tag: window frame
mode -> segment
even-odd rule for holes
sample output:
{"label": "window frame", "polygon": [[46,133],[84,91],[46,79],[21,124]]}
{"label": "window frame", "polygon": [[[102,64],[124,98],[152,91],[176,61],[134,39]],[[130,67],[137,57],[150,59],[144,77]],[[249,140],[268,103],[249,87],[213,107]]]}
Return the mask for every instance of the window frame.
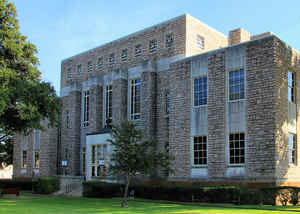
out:
{"label": "window frame", "polygon": [[[246,163],[246,136],[245,132],[230,132],[228,138],[228,162],[229,166],[244,166]],[[231,161],[231,157],[232,157],[230,153],[231,149],[230,144],[231,146],[231,139],[230,141],[231,135],[236,135],[238,134],[239,136],[239,141],[238,139],[239,145],[239,147],[235,147],[235,144],[234,144],[236,141],[234,136],[234,138],[233,142],[232,142],[234,146],[232,150],[236,150],[239,149],[240,154],[242,149],[243,149],[244,154],[242,155],[233,155],[234,161],[236,157],[243,157],[243,162],[240,162],[236,163],[235,160],[233,164]],[[241,140],[240,139],[240,135],[242,134],[244,135],[243,144],[244,142],[244,147],[241,147],[240,144]]]}
{"label": "window frame", "polygon": [[[130,119],[133,120],[140,120],[141,118],[141,78],[133,78],[135,79],[130,79]],[[135,88],[139,86],[139,93],[138,91],[139,98],[138,102],[139,108],[137,112],[136,110],[136,99],[135,99],[137,92]],[[140,82],[135,82],[135,81],[139,81]]]}
{"label": "window frame", "polygon": [[[244,67],[241,67],[233,69],[228,72],[228,98],[229,102],[233,102],[243,100],[247,99],[246,98],[246,77],[245,79],[246,75],[245,69]],[[240,71],[242,70],[243,72],[243,96],[239,95],[239,97],[238,98],[234,97],[232,100],[231,96],[231,87],[230,81],[231,79],[230,77],[230,73]],[[234,84],[232,87],[236,87],[242,85],[240,84]],[[238,93],[232,93],[236,95]],[[242,87],[238,88],[241,89],[241,88]],[[240,75],[239,76],[240,78]]]}
{"label": "window frame", "polygon": [[68,110],[66,110],[66,128],[71,128],[71,122],[70,111]]}
{"label": "window frame", "polygon": [[136,46],[135,44],[135,57],[138,57],[142,55],[142,45],[141,44],[137,44]]}
{"label": "window frame", "polygon": [[[108,84],[110,85],[106,85],[105,90],[105,120],[106,118],[105,124],[107,120],[113,121],[112,120],[112,99],[113,93],[112,95],[113,91],[112,84]],[[108,125],[107,123],[106,125]]]}
{"label": "window frame", "polygon": [[98,56],[97,62],[97,66],[98,70],[102,69],[104,66],[104,60],[103,56],[99,57]]}
{"label": "window frame", "polygon": [[[207,106],[208,100],[208,76],[206,75],[202,75],[194,77],[192,79],[193,82],[192,83],[193,88],[192,86],[192,106],[196,108],[203,106]],[[206,79],[206,102],[202,104],[201,105],[200,100],[202,100],[200,96],[201,94],[205,92],[205,90],[199,90],[199,103],[197,106],[195,103],[195,94],[196,96],[195,87],[195,80],[199,79],[203,79],[202,78]]]}
{"label": "window frame", "polygon": [[93,62],[92,61],[88,61],[87,66],[87,71],[88,73],[92,73],[93,71]]}
{"label": "window frame", "polygon": [[109,64],[109,66],[111,66],[115,64],[115,53],[111,53],[109,56],[108,60]]}
{"label": "window frame", "polygon": [[[296,89],[295,91],[296,87],[296,73],[292,71],[288,70],[288,101],[296,104]],[[289,80],[289,74],[293,75],[292,76],[292,85],[290,85]],[[291,96],[289,92],[289,91],[291,90]]]}
{"label": "window frame", "polygon": [[66,79],[68,80],[72,80],[72,69],[70,66],[68,69],[67,67]]}
{"label": "window frame", "polygon": [[84,128],[89,126],[89,116],[90,108],[89,110],[90,106],[89,107],[90,103],[90,92],[91,91],[87,90],[85,92],[84,90],[83,111],[83,119],[82,123]]}
{"label": "window frame", "polygon": [[174,34],[172,33],[170,33],[166,35],[165,38],[165,46],[166,48],[170,48],[174,46]]}
{"label": "window frame", "polygon": [[166,91],[165,96],[165,114],[168,115],[169,115],[171,106],[171,101],[170,92],[168,91]]}
{"label": "window frame", "polygon": [[22,150],[22,154],[20,155],[22,155],[21,162],[21,168],[26,169],[27,169],[28,162],[27,161],[27,150]]}
{"label": "window frame", "polygon": [[[192,166],[197,167],[206,167],[208,164],[208,136],[206,135],[200,135],[198,136],[193,136],[192,139]],[[197,142],[198,145],[203,144],[201,149],[195,150],[195,140],[198,139],[203,141],[201,141]],[[199,155],[196,159],[196,152],[198,152]],[[204,163],[200,163],[201,161],[199,160],[205,160]],[[197,163],[195,163],[195,161],[197,158],[199,162]],[[205,145],[205,149],[204,150],[203,145]],[[203,140],[205,138],[205,143]],[[204,154],[206,155],[202,156]],[[199,154],[203,154],[201,155]]]}
{"label": "window frame", "polygon": [[156,52],[157,50],[157,39],[153,39],[149,41],[149,52],[152,53]]}
{"label": "window frame", "polygon": [[122,50],[121,51],[121,56],[120,57],[122,62],[124,62],[128,60],[128,49],[127,48]]}
{"label": "window frame", "polygon": [[[296,167],[297,163],[297,134],[291,133],[289,133],[288,136],[288,152],[289,150],[288,155],[289,165],[295,165]],[[290,136],[292,136],[292,139],[293,141],[291,146],[290,140]]]}
{"label": "window frame", "polygon": [[33,168],[35,169],[39,169],[40,167],[40,150],[36,149],[35,151],[34,149],[33,156]]}
{"label": "window frame", "polygon": [[196,45],[198,49],[203,50],[205,49],[205,38],[202,36],[198,34],[196,36]]}
{"label": "window frame", "polygon": [[82,74],[82,64],[78,64],[77,67],[77,74],[80,75]]}

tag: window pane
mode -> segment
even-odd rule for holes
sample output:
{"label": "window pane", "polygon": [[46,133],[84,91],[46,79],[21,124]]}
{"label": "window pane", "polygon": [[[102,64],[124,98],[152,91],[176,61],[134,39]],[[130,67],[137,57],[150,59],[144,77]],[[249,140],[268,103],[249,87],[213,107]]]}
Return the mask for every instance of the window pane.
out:
{"label": "window pane", "polygon": [[202,77],[194,79],[194,106],[206,105],[207,103],[207,77]]}
{"label": "window pane", "polygon": [[238,70],[229,72],[229,99],[232,100],[240,99],[244,99],[245,95],[244,86],[245,85],[244,80],[245,82],[244,74],[244,70],[242,69]]}

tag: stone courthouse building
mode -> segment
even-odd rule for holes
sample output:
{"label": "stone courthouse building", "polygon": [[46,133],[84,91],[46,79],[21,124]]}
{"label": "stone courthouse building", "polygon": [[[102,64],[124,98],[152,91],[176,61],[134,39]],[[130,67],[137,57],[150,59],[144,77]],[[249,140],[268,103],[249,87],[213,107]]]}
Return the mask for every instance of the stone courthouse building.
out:
{"label": "stone courthouse building", "polygon": [[168,176],[169,180],[188,180],[208,182],[238,182],[295,185],[300,184],[299,151],[297,134],[300,126],[297,121],[300,115],[300,109],[297,105],[300,101],[300,78],[299,53],[286,44],[276,36],[269,32],[252,36],[247,31],[240,29],[233,30],[226,36],[189,15],[183,15],[63,60],[61,66],[61,97],[62,103],[61,126],[60,130],[50,129],[44,132],[34,131],[30,136],[18,136],[14,155],[14,177],[23,177],[64,175],[84,176],[89,180],[105,175],[112,147],[108,144],[110,125],[128,119],[136,122],[139,128],[143,130],[146,138],[155,139],[159,144],[159,149],[166,149],[175,157],[174,164],[175,174]]}

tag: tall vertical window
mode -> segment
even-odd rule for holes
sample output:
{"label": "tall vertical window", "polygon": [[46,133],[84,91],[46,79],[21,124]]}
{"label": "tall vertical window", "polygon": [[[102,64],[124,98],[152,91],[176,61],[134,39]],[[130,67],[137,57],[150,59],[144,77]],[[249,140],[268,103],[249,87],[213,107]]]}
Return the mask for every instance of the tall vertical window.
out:
{"label": "tall vertical window", "polygon": [[135,46],[135,57],[137,57],[141,55],[142,51],[141,47],[142,48],[143,47],[139,44]]}
{"label": "tall vertical window", "polygon": [[121,61],[126,61],[128,56],[128,49],[123,49],[121,53]]}
{"label": "tall vertical window", "polygon": [[67,75],[66,73],[67,77],[67,80],[71,80],[72,78],[72,68],[68,68],[67,71]]}
{"label": "tall vertical window", "polygon": [[207,77],[199,77],[194,79],[194,106],[206,105],[207,103]]}
{"label": "tall vertical window", "polygon": [[97,65],[98,69],[99,69],[103,68],[104,64],[104,62],[103,57],[99,57],[98,60]]}
{"label": "tall vertical window", "polygon": [[94,144],[92,147],[92,163],[96,163],[96,147]]}
{"label": "tall vertical window", "polygon": [[84,94],[84,108],[83,123],[83,127],[85,127],[89,126],[89,99],[90,93],[89,91],[85,91]]}
{"label": "tall vertical window", "polygon": [[97,167],[96,158],[96,147],[94,144],[92,147],[92,176],[96,176],[96,168],[97,170],[96,165]]}
{"label": "tall vertical window", "polygon": [[35,150],[34,153],[34,168],[38,169],[40,165],[39,150]]}
{"label": "tall vertical window", "polygon": [[82,71],[82,65],[80,64],[78,65],[77,66],[77,71],[78,75],[81,75]]}
{"label": "tall vertical window", "polygon": [[106,94],[105,98],[106,104],[105,112],[106,120],[106,126],[109,127],[110,127],[112,120],[112,85],[107,85],[106,88]]}
{"label": "tall vertical window", "polygon": [[169,114],[170,110],[170,92],[166,92],[165,99],[165,103],[166,101],[165,106],[165,110],[166,114]]}
{"label": "tall vertical window", "polygon": [[115,62],[115,54],[113,53],[109,55],[109,65],[113,65]]}
{"label": "tall vertical window", "polygon": [[197,34],[196,40],[198,49],[199,49],[203,50],[204,48],[204,38],[202,36],[198,35]]}
{"label": "tall vertical window", "polygon": [[229,137],[229,163],[232,164],[244,164],[245,162],[245,134],[243,133],[231,133]]}
{"label": "tall vertical window", "polygon": [[194,157],[194,165],[206,165],[207,163],[207,137],[205,136],[196,136],[198,137],[194,137],[193,149]]}
{"label": "tall vertical window", "polygon": [[295,134],[289,133],[289,164],[294,165],[296,164],[296,154],[297,142],[297,138]]}
{"label": "tall vertical window", "polygon": [[92,166],[91,168],[92,172],[92,176],[105,176],[106,174],[106,162],[108,158],[108,147],[106,144],[103,144],[99,145],[92,145]]}
{"label": "tall vertical window", "polygon": [[86,167],[86,149],[84,146],[82,149],[82,174],[85,175]]}
{"label": "tall vertical window", "polygon": [[167,48],[172,47],[174,42],[174,38],[173,34],[169,34],[167,35],[166,36],[166,40],[165,45]]}
{"label": "tall vertical window", "polygon": [[66,112],[66,126],[67,128],[71,128],[71,121],[70,112],[68,109]]}
{"label": "tall vertical window", "polygon": [[40,130],[36,129],[34,129],[34,144],[35,148],[39,148],[40,146]]}
{"label": "tall vertical window", "polygon": [[28,151],[24,150],[22,152],[22,168],[27,168],[27,152]]}
{"label": "tall vertical window", "polygon": [[154,39],[150,41],[149,44],[149,52],[152,53],[156,51],[157,47],[157,41],[158,40]]}
{"label": "tall vertical window", "polygon": [[139,79],[135,79],[131,80],[131,104],[130,108],[131,112],[131,119],[133,120],[140,119],[140,111],[141,87],[141,80]]}
{"label": "tall vertical window", "polygon": [[229,99],[232,100],[244,99],[245,97],[245,84],[244,69],[240,69],[238,70],[230,71],[229,74]]}
{"label": "tall vertical window", "polygon": [[288,100],[294,103],[295,103],[295,74],[293,72],[289,71],[288,72]]}
{"label": "tall vertical window", "polygon": [[88,72],[92,72],[93,70],[93,66],[92,61],[89,61],[87,65],[87,70]]}

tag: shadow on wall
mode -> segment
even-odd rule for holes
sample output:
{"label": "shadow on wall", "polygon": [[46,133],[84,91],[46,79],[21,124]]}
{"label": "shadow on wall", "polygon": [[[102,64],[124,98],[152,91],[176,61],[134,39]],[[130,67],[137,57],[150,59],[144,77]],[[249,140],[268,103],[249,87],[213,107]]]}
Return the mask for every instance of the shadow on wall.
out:
{"label": "shadow on wall", "polygon": [[[297,173],[297,163],[294,166],[289,164],[289,145],[288,140],[289,126],[291,127],[295,126],[296,132],[298,131],[297,129],[296,118],[300,117],[300,112],[296,110],[295,116],[289,119],[288,88],[288,71],[292,72],[297,73],[296,78],[296,88],[295,99],[296,103],[300,103],[300,92],[297,84],[300,80],[299,76],[300,68],[300,55],[296,52],[290,47],[279,41],[278,40],[277,47],[277,51],[278,55],[277,58],[277,70],[277,75],[279,75],[277,82],[279,85],[277,93],[277,97],[279,101],[277,104],[277,130],[276,134],[277,140],[277,149],[278,149],[276,161],[276,177],[283,182],[288,180],[287,178],[300,178],[300,173]],[[298,162],[299,164],[299,160],[297,161],[297,154],[300,148],[299,149],[299,145],[296,148],[296,162]]]}
{"label": "shadow on wall", "polygon": [[8,165],[7,167],[0,169],[0,179],[10,179],[12,178],[13,170],[13,165]]}

